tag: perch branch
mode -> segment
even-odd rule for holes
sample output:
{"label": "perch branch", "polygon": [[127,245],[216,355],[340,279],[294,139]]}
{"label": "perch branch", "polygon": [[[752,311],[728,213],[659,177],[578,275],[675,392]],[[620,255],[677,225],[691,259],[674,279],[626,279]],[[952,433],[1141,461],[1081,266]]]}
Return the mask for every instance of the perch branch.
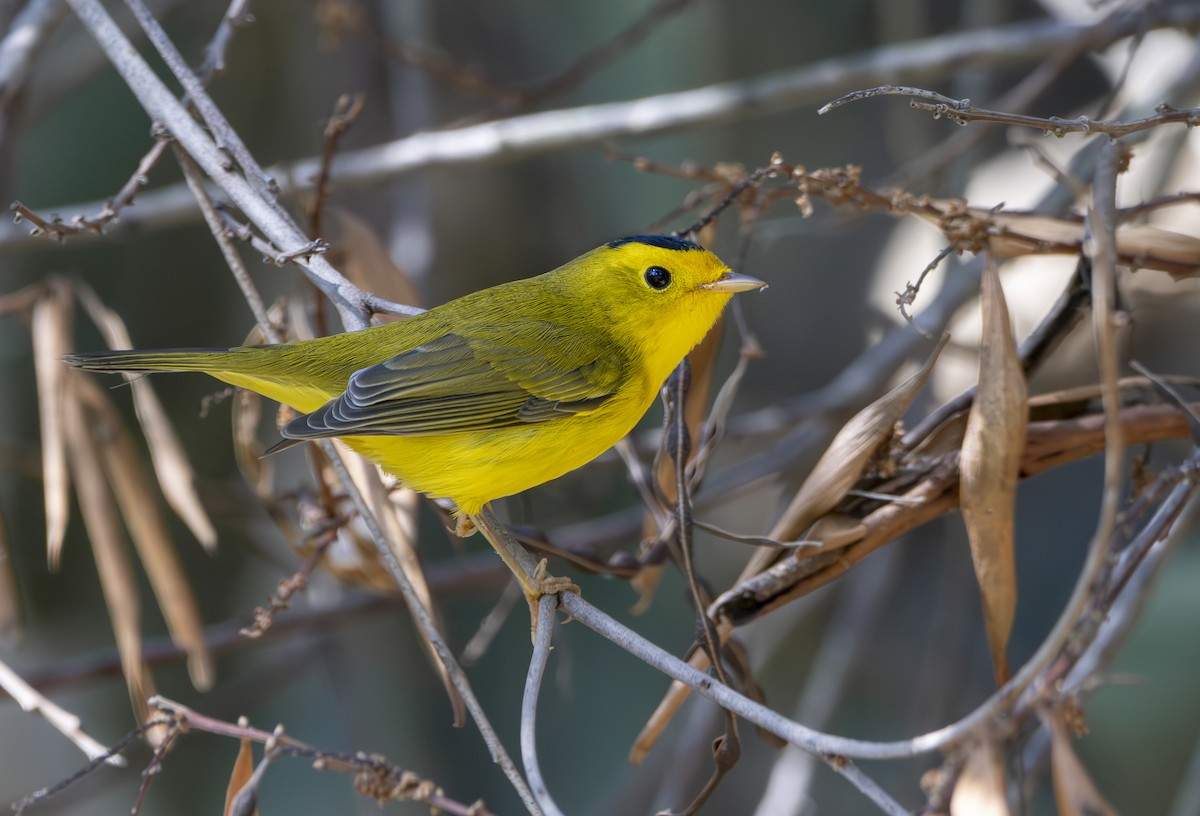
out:
{"label": "perch branch", "polygon": [[545,670],[551,650],[557,603],[557,596],[545,595],[540,598],[533,649],[525,685],[520,718],[520,741],[522,758],[532,793],[546,816],[563,816],[550,794],[544,780],[537,757],[536,719],[538,699]]}

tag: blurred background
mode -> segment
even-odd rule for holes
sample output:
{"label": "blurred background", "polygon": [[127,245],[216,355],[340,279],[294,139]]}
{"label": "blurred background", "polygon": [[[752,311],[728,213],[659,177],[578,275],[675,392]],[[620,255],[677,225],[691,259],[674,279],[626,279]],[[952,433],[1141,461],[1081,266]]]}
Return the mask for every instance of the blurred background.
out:
{"label": "blurred background", "polygon": [[[665,132],[333,184],[325,221],[334,240],[344,211],[369,226],[426,305],[552,268],[617,235],[686,227],[696,213],[676,213],[699,182],[639,168],[631,156],[668,168],[767,165],[773,152],[808,169],[860,165],[866,185],[965,198],[976,206],[1034,207],[1061,184],[1021,144],[1031,141],[1064,167],[1088,137],[1049,138],[981,124],[962,129],[885,96],[817,116],[816,108],[842,93],[882,83],[913,84],[989,107],[1036,74],[1046,79],[1024,109],[1039,116],[1143,116],[1158,104],[1197,105],[1196,33],[1151,25],[1138,37],[1109,38],[1090,54],[1059,45],[975,64],[936,59],[953,35],[977,32],[981,46],[1014,24],[1078,25],[1140,10],[1140,4],[1005,0],[844,2],[610,0],[604,3],[329,0],[315,3],[252,2],[253,22],[237,29],[211,94],[259,161],[270,166],[321,155],[324,127],[339,95],[361,92],[366,106],[338,149],[347,152],[470,121],[635,99],[724,83],[746,83],[822,64],[833,84]],[[762,535],[821,450],[811,443],[886,388],[894,371],[852,366],[901,323],[894,296],[938,254],[942,236],[924,223],[815,203],[811,218],[789,203],[760,214],[746,252],[733,210],[720,220],[710,248],[771,287],[741,304],[766,357],[750,366],[733,410],[735,417],[778,405],[796,408],[776,429],[732,435],[712,470],[732,469],[775,445],[800,452],[749,494],[706,515],[722,527]],[[844,736],[891,741],[940,727],[971,710],[995,689],[963,525],[956,512],[881,550],[840,581],[744,631],[761,687],[775,709]],[[274,728],[330,751],[380,753],[466,803],[481,799],[498,814],[522,809],[473,727],[451,728],[451,710],[402,606],[318,574],[269,636],[220,649],[211,691],[195,691],[179,658],[153,666],[159,692],[216,718]],[[84,527],[73,510],[59,571],[48,571],[39,465],[39,417],[28,320],[15,313],[0,318],[0,504],[22,621],[0,657],[110,744],[135,726]],[[690,703],[642,766],[627,764],[628,747],[668,685],[663,677],[576,624],[559,628],[541,709],[541,751],[549,786],[567,814],[641,813],[686,805],[706,777],[718,724],[707,704]],[[1199,813],[1197,801],[1177,793],[1200,764],[1200,652],[1194,650],[1200,564],[1194,527],[1186,529],[1130,637],[1085,708],[1090,731],[1076,749],[1119,813]],[[136,347],[241,345],[254,322],[207,229],[193,212],[160,217],[142,201],[106,236],[31,240],[27,223],[0,230],[0,296],[57,275],[86,281],[126,322]],[[6,88],[0,128],[0,200],[69,219],[119,190],[151,144],[149,119],[70,12],[62,10],[19,87]],[[235,466],[227,403],[206,404],[218,387],[201,376],[154,381],[195,468],[199,493],[217,528],[219,548],[210,556],[171,514],[172,537],[213,637],[236,631],[300,563]],[[1017,544],[1020,596],[1009,660],[1017,667],[1040,645],[1071,591],[1096,521],[1102,468],[1094,458],[1035,477],[1018,492]],[[1197,282],[1143,270],[1121,277],[1134,322],[1125,347],[1154,371],[1197,376]],[[506,503],[509,517],[551,532],[638,506],[637,495],[615,457]],[[0,802],[12,802],[81,768],[86,758],[41,719],[0,700]],[[182,738],[149,789],[143,813],[218,813],[237,747],[233,740],[197,733]],[[975,281],[952,259],[927,280],[913,313],[937,302],[949,316],[953,341],[913,410],[917,417],[975,380]],[[648,610],[635,617],[636,594],[623,582],[573,573],[587,598],[677,655],[693,641],[693,615],[682,579],[670,569]],[[468,674],[506,744],[514,751],[530,641],[520,607]],[[378,807],[353,791],[349,779],[285,758],[269,770],[261,791],[261,813],[372,813]],[[1141,144],[1121,188],[1123,204],[1198,187],[1195,132],[1168,126]],[[122,813],[132,806],[150,750],[139,746],[126,770],[104,769],[31,813]],[[1002,271],[1019,338],[1034,326],[1072,273],[1073,257],[1007,263]],[[703,813],[755,813],[778,753],[746,729],[745,754]],[[186,59],[199,65],[226,4],[159,2],[153,8]],[[438,600],[450,646],[460,651],[502,594],[503,578],[452,590]],[[1031,383],[1033,393],[1095,381],[1086,324]],[[486,545],[452,541],[428,507],[419,514],[421,558],[449,573]],[[814,767],[807,813],[872,813],[861,795],[824,767]],[[919,778],[938,757],[867,765],[867,770],[908,808],[923,804]],[[746,558],[746,546],[701,535],[700,570],[716,586],[727,586]],[[245,253],[266,302],[308,291],[297,270],[260,264],[253,249]],[[928,39],[926,67],[893,72],[856,59]],[[150,654],[166,648],[165,627],[141,573],[141,630]],[[584,53],[619,40],[620,50],[564,87],[546,86]],[[1030,813],[1054,812],[1044,767],[1034,777]],[[177,184],[182,177],[168,155],[148,177],[151,190]],[[1195,208],[1162,214],[1161,225],[1195,234]],[[976,143],[940,162],[948,138],[978,129]],[[78,318],[76,349],[102,348],[101,334]],[[307,478],[301,454],[277,464],[282,482]],[[845,371],[869,377],[857,404],[843,397]],[[736,360],[736,334],[728,330],[718,377]],[[510,90],[551,89],[515,110]],[[1159,445],[1151,462],[1174,462],[1187,448]],[[132,428],[136,424],[126,388],[111,393]],[[35,3],[0,2],[6,21]],[[620,37],[653,9],[638,39]],[[606,550],[636,551],[636,532]],[[423,813],[425,806],[403,802],[386,811]],[[662,417],[657,407],[643,423],[650,433]]]}

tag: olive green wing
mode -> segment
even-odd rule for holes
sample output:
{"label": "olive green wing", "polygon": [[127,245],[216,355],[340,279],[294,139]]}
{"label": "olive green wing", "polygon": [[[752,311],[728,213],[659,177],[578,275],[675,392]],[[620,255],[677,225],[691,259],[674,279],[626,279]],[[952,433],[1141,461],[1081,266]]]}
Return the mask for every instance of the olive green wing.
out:
{"label": "olive green wing", "polygon": [[315,411],[292,420],[280,431],[288,441],[338,436],[443,434],[482,431],[552,421],[598,408],[615,394],[624,378],[622,361],[610,356],[582,360],[570,332],[563,327],[541,323],[523,336],[527,346],[474,340],[452,333],[352,374],[343,394]]}

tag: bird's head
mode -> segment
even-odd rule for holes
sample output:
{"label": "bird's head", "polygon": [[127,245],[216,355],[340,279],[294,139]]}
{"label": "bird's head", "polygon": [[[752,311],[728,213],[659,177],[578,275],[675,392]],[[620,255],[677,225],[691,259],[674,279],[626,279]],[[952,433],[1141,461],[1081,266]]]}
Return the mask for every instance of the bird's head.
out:
{"label": "bird's head", "polygon": [[668,372],[710,330],[733,293],[765,288],[766,284],[761,280],[734,272],[715,255],[692,241],[668,235],[636,235],[611,241],[580,259],[588,299],[595,303],[601,303],[612,332],[642,347],[644,354],[662,359]]}

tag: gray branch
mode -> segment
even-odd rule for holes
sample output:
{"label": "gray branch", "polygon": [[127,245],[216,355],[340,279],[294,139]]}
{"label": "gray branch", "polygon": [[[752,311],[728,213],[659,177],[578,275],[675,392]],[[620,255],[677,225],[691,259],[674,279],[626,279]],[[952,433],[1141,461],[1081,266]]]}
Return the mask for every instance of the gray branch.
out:
{"label": "gray branch", "polygon": [[[105,52],[128,86],[153,120],[163,125],[228,197],[273,243],[284,251],[306,245],[309,240],[291,219],[260,195],[246,179],[230,167],[224,154],[156,75],[97,0],[67,0],[75,13]],[[367,314],[362,302],[362,293],[321,257],[313,256],[301,267],[338,309],[343,322],[349,331],[367,326]],[[188,207],[195,208],[195,202],[191,199]],[[185,195],[192,195],[183,187]]]}
{"label": "gray branch", "polygon": [[[405,174],[433,168],[496,162],[617,139],[643,137],[680,129],[720,123],[815,104],[851,88],[886,82],[911,82],[951,74],[964,68],[1001,67],[1039,59],[1080,40],[1098,48],[1141,31],[1162,28],[1194,29],[1200,25],[1200,4],[1180,4],[1150,9],[1132,9],[1095,24],[1086,25],[1049,19],[944,35],[836,58],[742,82],[732,82],[630,100],[536,113],[453,129],[420,133],[338,156],[333,165],[330,179],[342,187],[377,184]],[[141,194],[138,207],[121,214],[124,226],[165,226],[197,218],[195,200],[181,184]],[[285,196],[307,188],[320,168],[319,156],[266,169]],[[30,242],[25,230],[11,225],[0,228],[0,247]],[[58,206],[58,213],[91,212],[102,208],[105,202],[86,202]]]}

